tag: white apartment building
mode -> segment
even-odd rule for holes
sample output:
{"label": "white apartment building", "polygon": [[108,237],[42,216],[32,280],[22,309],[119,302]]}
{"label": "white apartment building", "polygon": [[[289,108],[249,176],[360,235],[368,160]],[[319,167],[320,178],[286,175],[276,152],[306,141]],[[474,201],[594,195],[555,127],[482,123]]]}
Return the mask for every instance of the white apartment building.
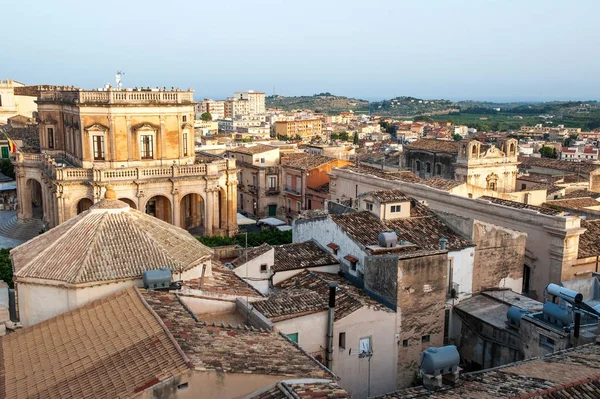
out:
{"label": "white apartment building", "polygon": [[213,120],[221,119],[225,117],[225,101],[218,101],[206,98],[201,102],[195,105],[196,119],[200,119],[202,114],[206,112],[210,113]]}
{"label": "white apartment building", "polygon": [[560,152],[560,159],[562,160],[578,162],[587,161],[598,161],[598,157],[599,151],[597,148],[585,147],[563,147]]}
{"label": "white apartment building", "polygon": [[252,90],[249,90],[244,92],[235,92],[233,99],[235,101],[247,101],[247,113],[253,115],[264,114],[266,109],[265,104],[265,92],[256,92]]}

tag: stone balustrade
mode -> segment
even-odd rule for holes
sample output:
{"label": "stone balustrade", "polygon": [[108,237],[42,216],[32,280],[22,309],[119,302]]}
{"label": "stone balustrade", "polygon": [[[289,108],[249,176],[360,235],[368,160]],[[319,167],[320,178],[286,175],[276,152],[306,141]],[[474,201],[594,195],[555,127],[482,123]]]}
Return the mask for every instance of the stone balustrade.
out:
{"label": "stone balustrade", "polygon": [[98,90],[85,91],[81,90],[49,91],[40,93],[39,101],[56,102],[54,101],[67,102],[76,102],[84,104],[185,104],[193,102],[193,91],[185,91],[177,90],[173,91],[159,90],[127,90],[108,90],[104,91]]}

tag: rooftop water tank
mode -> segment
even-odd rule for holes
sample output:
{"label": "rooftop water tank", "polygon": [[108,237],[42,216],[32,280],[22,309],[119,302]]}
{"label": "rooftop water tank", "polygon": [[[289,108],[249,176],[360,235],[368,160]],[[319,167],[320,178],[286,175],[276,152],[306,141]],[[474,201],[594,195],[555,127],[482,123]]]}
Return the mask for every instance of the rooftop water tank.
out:
{"label": "rooftop water tank", "polygon": [[147,270],[143,272],[143,284],[146,289],[152,289],[169,288],[172,280],[172,271],[168,268],[161,268],[159,269],[151,270]]}
{"label": "rooftop water tank", "polygon": [[398,238],[395,232],[381,232],[378,236],[379,246],[387,248],[392,248],[396,246],[398,242]]}
{"label": "rooftop water tank", "polygon": [[454,372],[457,371],[460,360],[460,356],[455,345],[449,345],[440,348],[432,347],[421,353],[421,363],[420,368],[423,373],[436,376]]}
{"label": "rooftop water tank", "polygon": [[520,321],[523,315],[527,314],[528,312],[527,310],[519,308],[515,306],[512,306],[508,309],[507,314],[507,318],[509,325],[518,328],[520,328]]}
{"label": "rooftop water tank", "polygon": [[559,297],[569,302],[578,304],[583,301],[583,295],[575,291],[560,286],[552,283],[547,286],[546,290],[548,294]]}
{"label": "rooftop water tank", "polygon": [[573,315],[571,310],[565,306],[561,306],[551,302],[545,302],[543,306],[543,312],[544,320],[551,323],[562,327],[571,325],[573,321]]}

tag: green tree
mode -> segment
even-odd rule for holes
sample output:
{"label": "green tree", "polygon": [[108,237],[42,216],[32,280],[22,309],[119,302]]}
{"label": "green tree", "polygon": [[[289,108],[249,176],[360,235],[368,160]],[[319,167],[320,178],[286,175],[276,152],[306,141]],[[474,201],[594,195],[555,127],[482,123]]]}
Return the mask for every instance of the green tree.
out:
{"label": "green tree", "polygon": [[330,139],[332,140],[336,140],[339,139],[339,134],[335,133],[331,133],[330,135]]}
{"label": "green tree", "polygon": [[205,113],[201,114],[201,120],[204,121],[211,121],[212,119],[212,115],[208,112],[203,112]]}
{"label": "green tree", "polygon": [[0,250],[0,280],[4,281],[8,284],[10,288],[13,288],[13,279],[12,281],[13,274],[12,267],[9,255],[10,248],[4,248]]}
{"label": "green tree", "polygon": [[14,169],[12,163],[7,159],[3,159],[1,160],[0,161],[0,172],[9,177],[14,179],[15,177]]}
{"label": "green tree", "polygon": [[556,148],[553,147],[543,146],[539,151],[542,157],[545,158],[551,158],[556,159],[558,156]]}
{"label": "green tree", "polygon": [[359,141],[358,132],[354,132],[353,140],[353,144],[355,145],[359,145]]}
{"label": "green tree", "polygon": [[457,142],[462,140],[462,136],[459,134],[453,134],[452,136],[453,140]]}
{"label": "green tree", "polygon": [[339,133],[339,139],[343,141],[348,141],[349,139],[349,133],[345,131]]}
{"label": "green tree", "polygon": [[[260,232],[256,232],[248,233],[248,246],[251,247],[258,246],[264,243],[267,243],[271,245],[278,245],[287,244],[292,242],[292,230],[287,231],[273,230],[267,229]],[[244,247],[246,238],[244,234],[239,234],[233,237],[213,236],[204,236],[196,237],[201,243],[209,247],[213,247],[231,245],[239,245]]]}

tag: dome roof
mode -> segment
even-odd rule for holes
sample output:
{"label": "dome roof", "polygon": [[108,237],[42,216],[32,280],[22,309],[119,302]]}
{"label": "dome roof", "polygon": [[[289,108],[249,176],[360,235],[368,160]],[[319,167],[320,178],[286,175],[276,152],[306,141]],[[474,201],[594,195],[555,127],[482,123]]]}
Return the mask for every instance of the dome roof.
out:
{"label": "dome roof", "polygon": [[176,274],[190,269],[212,256],[212,250],[202,244],[186,231],[142,212],[131,208],[124,202],[110,198],[112,189],[108,186],[105,198],[94,205],[88,210],[12,250],[11,255],[16,279],[25,278],[33,278],[59,281],[71,284],[79,284],[141,278],[143,271],[163,267],[171,268]]}

